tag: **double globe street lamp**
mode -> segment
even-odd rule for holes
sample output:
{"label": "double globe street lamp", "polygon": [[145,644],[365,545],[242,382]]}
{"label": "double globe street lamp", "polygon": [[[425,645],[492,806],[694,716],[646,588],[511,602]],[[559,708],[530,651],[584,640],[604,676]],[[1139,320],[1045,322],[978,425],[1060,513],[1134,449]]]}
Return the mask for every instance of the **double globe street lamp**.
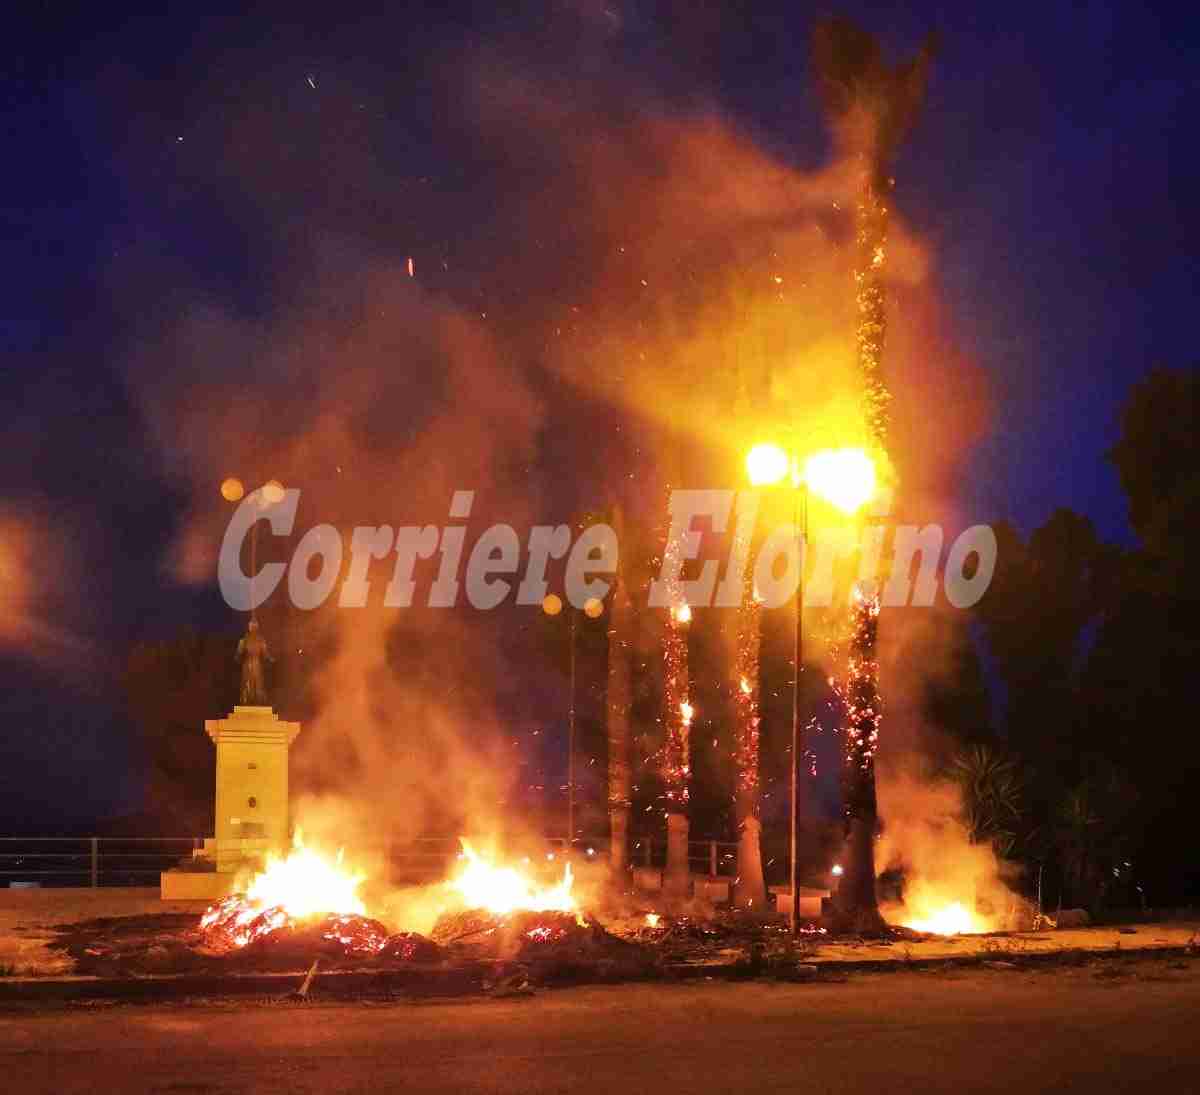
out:
{"label": "double globe street lamp", "polygon": [[791,487],[793,492],[793,527],[796,538],[797,575],[794,616],[790,794],[789,868],[792,906],[791,915],[793,936],[800,933],[800,897],[797,872],[798,826],[799,819],[798,798],[802,762],[799,705],[803,647],[803,580],[804,552],[808,537],[808,504],[810,491],[848,515],[852,515],[875,496],[877,488],[875,465],[869,454],[861,448],[822,449],[803,459],[778,444],[765,442],[754,446],[746,456],[746,471],[753,487]]}

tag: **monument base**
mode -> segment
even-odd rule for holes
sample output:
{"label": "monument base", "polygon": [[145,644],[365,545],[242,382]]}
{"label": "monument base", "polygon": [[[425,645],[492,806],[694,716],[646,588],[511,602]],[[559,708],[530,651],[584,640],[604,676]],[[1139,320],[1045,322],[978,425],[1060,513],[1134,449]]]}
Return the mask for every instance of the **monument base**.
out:
{"label": "monument base", "polygon": [[[830,890],[800,885],[799,889],[800,897],[800,918],[816,921],[822,914],[823,902],[830,897]],[[790,923],[793,911],[792,888],[787,884],[769,887],[769,892],[774,895],[776,912],[786,916]]]}
{"label": "monument base", "polygon": [[232,874],[261,860],[267,850],[285,851],[289,845],[288,792],[288,750],[300,730],[299,724],[280,720],[268,705],[238,705],[226,719],[206,720],[205,730],[216,745],[215,858],[218,872]]}
{"label": "monument base", "polygon": [[235,891],[234,887],[237,875],[212,871],[203,872],[174,869],[160,873],[160,896],[163,901],[192,901],[203,900],[213,902],[221,900]]}

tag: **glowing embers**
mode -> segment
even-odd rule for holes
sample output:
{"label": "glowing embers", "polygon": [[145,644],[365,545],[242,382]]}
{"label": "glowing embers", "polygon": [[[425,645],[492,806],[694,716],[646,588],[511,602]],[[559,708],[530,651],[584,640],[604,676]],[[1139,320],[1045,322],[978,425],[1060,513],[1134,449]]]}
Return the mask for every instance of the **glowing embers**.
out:
{"label": "glowing embers", "polygon": [[382,949],[389,935],[382,924],[366,916],[366,910],[357,890],[366,877],[345,868],[341,850],[332,858],[304,845],[301,833],[297,830],[291,851],[283,858],[270,853],[264,870],[253,877],[245,893],[232,895],[210,907],[201,918],[200,928],[207,944],[221,948],[244,947],[261,940],[295,936],[301,929],[312,941],[330,945],[344,953],[376,953]]}
{"label": "glowing embers", "polygon": [[581,943],[591,938],[596,929],[582,913],[572,891],[573,875],[569,864],[565,865],[560,880],[543,885],[532,874],[517,867],[500,864],[484,857],[465,838],[461,841],[463,868],[443,886],[461,909],[442,913],[433,929],[432,938],[441,945],[459,944],[499,956],[512,956],[526,952],[528,948]]}
{"label": "glowing embers", "polygon": [[845,759],[848,769],[868,775],[872,772],[875,753],[878,745],[879,723],[882,705],[877,686],[878,666],[874,656],[880,602],[878,593],[864,583],[855,586],[850,636],[843,675],[833,677],[830,682],[844,706],[846,744]]}
{"label": "glowing embers", "polygon": [[210,907],[201,919],[201,933],[206,945],[217,950],[241,949],[254,946],[258,949],[282,950],[286,947],[308,952],[341,956],[374,956],[384,953],[391,939],[383,923],[363,915],[318,913],[301,917],[293,916],[282,906],[261,907],[245,895],[237,893]]}

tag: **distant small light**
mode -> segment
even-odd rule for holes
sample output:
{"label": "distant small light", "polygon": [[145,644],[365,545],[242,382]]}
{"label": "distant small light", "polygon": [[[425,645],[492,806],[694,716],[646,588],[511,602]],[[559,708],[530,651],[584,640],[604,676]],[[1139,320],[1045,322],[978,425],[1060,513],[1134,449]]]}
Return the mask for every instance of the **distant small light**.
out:
{"label": "distant small light", "polygon": [[839,864],[835,864],[832,868],[832,874],[835,876],[842,876],[844,872],[843,867]]}
{"label": "distant small light", "polygon": [[590,857],[595,855],[595,849],[591,847],[586,848],[586,855]]}
{"label": "distant small light", "polygon": [[552,861],[556,858],[553,852],[549,852],[546,857],[548,861]]}

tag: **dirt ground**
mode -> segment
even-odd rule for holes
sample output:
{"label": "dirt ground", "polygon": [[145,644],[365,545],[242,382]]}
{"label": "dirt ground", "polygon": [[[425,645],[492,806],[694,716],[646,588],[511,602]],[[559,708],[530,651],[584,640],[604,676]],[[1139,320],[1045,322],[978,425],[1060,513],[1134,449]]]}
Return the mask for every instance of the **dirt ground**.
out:
{"label": "dirt ground", "polygon": [[63,953],[46,947],[55,938],[52,926],[77,923],[98,918],[168,913],[193,913],[198,917],[207,906],[206,902],[161,902],[158,887],[150,888],[0,889],[0,970],[10,976],[57,976],[72,973],[72,963]]}

